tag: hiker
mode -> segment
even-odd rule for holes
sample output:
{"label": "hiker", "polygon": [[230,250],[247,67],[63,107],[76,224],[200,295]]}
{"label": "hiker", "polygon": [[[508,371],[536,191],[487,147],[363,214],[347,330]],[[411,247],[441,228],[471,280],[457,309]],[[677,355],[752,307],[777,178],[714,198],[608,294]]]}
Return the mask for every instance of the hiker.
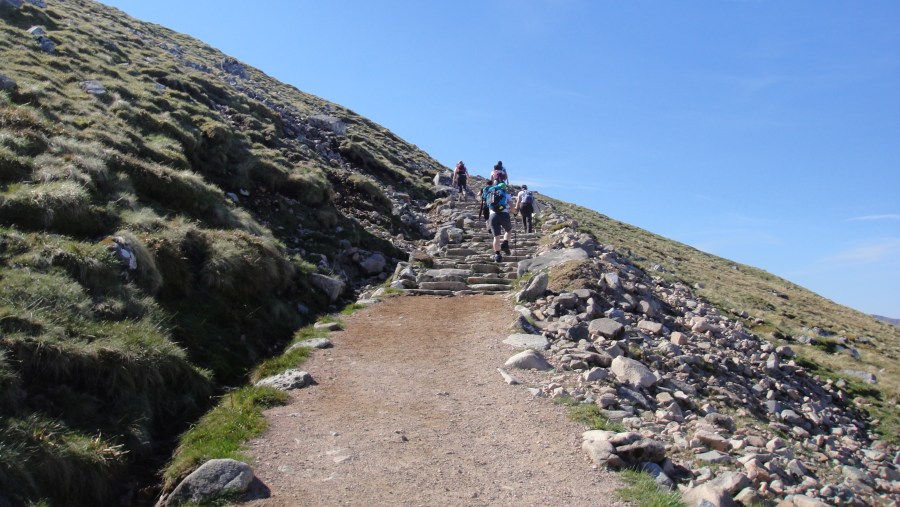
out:
{"label": "hiker", "polygon": [[[501,182],[495,185],[486,187],[482,190],[482,204],[479,216],[486,219],[493,237],[494,262],[502,262],[501,250],[507,255],[511,254],[509,247],[509,241],[512,225],[508,205],[509,197],[506,191],[507,187],[505,183]],[[501,243],[501,229],[505,231]]]}
{"label": "hiker", "polygon": [[501,161],[498,161],[494,167],[490,179],[492,186],[502,182],[508,186],[509,182],[507,172]]}
{"label": "hiker", "polygon": [[533,192],[528,189],[527,185],[522,185],[520,192],[517,195],[515,204],[515,208],[521,215],[524,229],[526,233],[533,233],[533,216],[535,209],[535,202]]}
{"label": "hiker", "polygon": [[459,161],[454,171],[452,180],[454,185],[458,187],[459,196],[459,200],[462,201],[466,200],[466,194],[468,190],[467,185],[467,169],[462,161]]}

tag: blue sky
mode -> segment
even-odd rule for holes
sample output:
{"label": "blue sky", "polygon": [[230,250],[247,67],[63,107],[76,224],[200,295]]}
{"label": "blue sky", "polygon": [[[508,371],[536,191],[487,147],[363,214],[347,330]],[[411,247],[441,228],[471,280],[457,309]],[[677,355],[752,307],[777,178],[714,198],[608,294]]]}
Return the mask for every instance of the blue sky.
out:
{"label": "blue sky", "polygon": [[462,158],[473,172],[485,175],[497,160],[504,160],[513,183],[526,183],[536,190],[734,261],[759,267],[860,311],[900,318],[900,28],[900,1],[656,0],[459,0],[453,1],[273,0],[251,3],[226,0],[106,0],[132,16],[187,33],[280,80],[360,113],[412,142],[449,167]]}

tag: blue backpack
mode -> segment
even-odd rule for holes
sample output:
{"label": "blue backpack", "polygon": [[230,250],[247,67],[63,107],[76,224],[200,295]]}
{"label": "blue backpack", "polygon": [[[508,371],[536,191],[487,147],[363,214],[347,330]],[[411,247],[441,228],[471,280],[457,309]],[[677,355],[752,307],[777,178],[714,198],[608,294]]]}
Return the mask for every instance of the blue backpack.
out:
{"label": "blue backpack", "polygon": [[495,186],[486,189],[487,194],[485,199],[488,209],[495,212],[499,212],[505,210],[507,205],[507,197],[505,192],[500,187]]}

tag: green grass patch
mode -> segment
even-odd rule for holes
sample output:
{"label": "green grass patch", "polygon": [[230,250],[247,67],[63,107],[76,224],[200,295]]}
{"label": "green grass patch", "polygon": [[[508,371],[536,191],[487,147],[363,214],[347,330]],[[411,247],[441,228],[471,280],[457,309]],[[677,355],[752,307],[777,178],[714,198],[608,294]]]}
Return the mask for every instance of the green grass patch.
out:
{"label": "green grass patch", "polygon": [[226,459],[247,460],[241,449],[248,440],[264,432],[268,424],[262,413],[264,409],[285,404],[288,398],[288,394],[275,388],[247,386],[225,395],[215,409],[203,416],[195,426],[183,435],[174,458],[164,472],[165,488],[170,489],[200,465],[211,459]]}
{"label": "green grass patch", "polygon": [[340,313],[343,315],[347,316],[351,315],[357,311],[363,309],[367,307],[367,305],[360,304],[356,303],[351,303],[342,309]]}
{"label": "green grass patch", "polygon": [[278,356],[264,361],[255,367],[250,377],[251,382],[256,382],[267,377],[280,374],[290,369],[297,368],[308,358],[311,353],[311,349],[306,347],[299,347]]}
{"label": "green grass patch", "polygon": [[686,505],[682,501],[680,495],[676,492],[665,491],[660,489],[652,476],[644,472],[640,472],[632,470],[625,470],[620,475],[629,486],[617,491],[618,496],[625,501],[633,503],[640,507],[683,507]]}
{"label": "green grass patch", "polygon": [[559,403],[568,407],[568,416],[574,421],[582,424],[592,430],[600,430],[613,431],[619,433],[627,430],[621,423],[610,422],[608,418],[598,406],[588,403],[582,403],[571,397],[566,396],[555,400]]}
{"label": "green grass patch", "polygon": [[342,330],[344,325],[342,320],[339,316],[335,315],[327,315],[320,318],[319,321],[321,323],[337,323]]}

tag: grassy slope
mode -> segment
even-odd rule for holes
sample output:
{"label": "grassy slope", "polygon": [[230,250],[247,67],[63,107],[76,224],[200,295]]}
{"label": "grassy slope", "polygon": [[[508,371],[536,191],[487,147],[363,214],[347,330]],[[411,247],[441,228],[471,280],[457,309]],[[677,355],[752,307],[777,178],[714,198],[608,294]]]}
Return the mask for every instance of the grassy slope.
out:
{"label": "grassy slope", "polygon": [[[247,66],[245,79],[221,71],[225,55],[189,37],[126,17],[123,13],[91,1],[71,0],[39,8],[26,3],[20,10],[0,10],[0,72],[18,83],[15,89],[0,93],[0,416],[0,504],[11,494],[13,504],[45,497],[53,504],[108,504],[135,464],[171,447],[171,440],[205,412],[223,385],[239,382],[257,362],[279,350],[296,330],[332,306],[325,296],[312,288],[308,274],[326,269],[315,267],[324,254],[335,268],[335,254],[350,245],[383,252],[389,257],[402,254],[383,238],[399,233],[411,234],[392,213],[391,190],[427,198],[429,181],[440,164],[385,129],[351,111],[278,82]],[[324,113],[341,119],[350,128],[347,136],[325,136],[321,131],[305,130],[305,117]],[[114,252],[114,235],[126,241],[138,259],[138,270],[127,270]],[[44,54],[26,29],[42,25],[56,46],[55,54]],[[99,80],[108,93],[91,96],[81,86],[85,80]],[[241,196],[237,205],[225,196],[228,192]],[[333,160],[337,153],[351,164]]]}
{"label": "grassy slope", "polygon": [[[900,396],[900,328],[880,321],[873,317],[837,304],[797,285],[759,269],[729,261],[610,218],[586,208],[550,199],[562,211],[577,219],[581,228],[630,257],[636,265],[650,273],[655,264],[665,269],[659,275],[671,281],[680,281],[690,286],[702,283],[703,289],[695,289],[695,293],[726,311],[747,312],[750,318],[743,321],[753,332],[779,343],[787,343],[802,356],[805,365],[825,379],[842,379],[850,384],[850,391],[866,399],[866,408],[875,419],[879,419],[878,430],[892,441],[900,441],[900,416],[896,407]],[[878,376],[878,385],[866,387],[841,371],[845,369],[867,371]],[[802,345],[793,340],[801,335],[814,336],[810,329],[815,327],[834,334],[816,338],[822,343],[818,346]],[[834,345],[841,337],[848,338],[848,346],[859,350],[860,358],[855,359],[847,353],[835,352]]]}

